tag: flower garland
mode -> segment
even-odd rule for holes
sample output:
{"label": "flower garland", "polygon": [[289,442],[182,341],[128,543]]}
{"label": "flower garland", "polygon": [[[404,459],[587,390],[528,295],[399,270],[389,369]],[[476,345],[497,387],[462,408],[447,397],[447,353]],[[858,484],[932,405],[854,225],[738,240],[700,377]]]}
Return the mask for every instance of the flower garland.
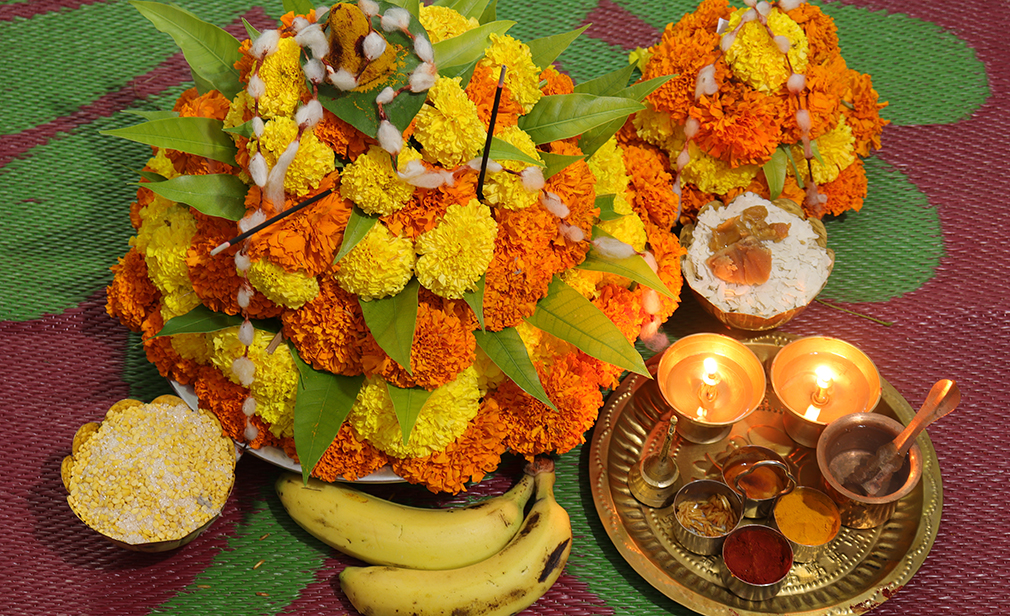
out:
{"label": "flower garland", "polygon": [[869,76],[847,67],[840,54],[834,21],[817,7],[802,0],[746,1],[746,7],[735,9],[725,0],[703,0],[697,10],[666,28],[658,44],[634,54],[642,68],[642,80],[662,75],[676,75],[646,98],[648,109],[637,114],[620,133],[623,145],[656,147],[669,157],[667,168],[674,177],[673,188],[681,198],[680,222],[694,221],[700,207],[713,200],[728,201],[750,191],[770,199],[785,197],[802,204],[806,213],[819,218],[861,208],[866,194],[866,178],[861,159],[880,146],[881,130],[888,122],[878,115],[882,107]]}
{"label": "flower garland", "polygon": [[[439,75],[431,46],[474,29],[479,23],[445,6],[420,7],[419,20],[400,8],[364,0],[302,15],[284,15],[281,27],[242,42],[235,67],[242,85],[230,99],[217,90],[183,93],[173,110],[181,117],[219,120],[236,147],[235,165],[160,146],[144,169],[166,179],[227,174],[242,182],[244,213],[233,221],[166,198],[155,183],[142,182],[130,215],[137,232],[108,289],[108,313],[143,336],[146,354],[164,376],[194,387],[202,405],[216,413],[229,437],[253,447],[276,446],[298,460],[295,423],[307,372],[361,381],[351,408],[310,472],[323,480],[360,478],[387,464],[403,478],[435,491],[458,492],[496,467],[506,449],[528,456],[567,451],[582,442],[602,403],[601,387],[613,387],[623,370],[527,322],[557,279],[578,292],[612,322],[623,340],[663,344],[658,327],[679,305],[681,247],[671,231],[679,201],[674,194],[655,189],[665,158],[651,148],[621,147],[613,137],[586,161],[575,137],[537,144],[520,123],[544,96],[573,94],[575,85],[552,67],[535,65],[529,46],[507,35],[491,34],[469,77]],[[417,311],[407,363],[393,359],[387,341],[366,323],[374,304],[416,292]],[[513,328],[517,331],[552,407],[507,377],[476,339]],[[377,113],[377,132],[371,137],[326,106],[324,92],[371,93]],[[669,294],[612,273],[578,268],[591,253],[604,260],[642,256]],[[482,202],[477,196],[478,170],[501,65],[508,67],[493,136],[519,153],[490,159]],[[194,309],[235,316],[234,326],[165,336],[166,323],[192,315]],[[405,431],[394,391],[422,392],[425,401]],[[230,239],[316,195],[317,202],[232,246]],[[394,125],[397,99],[420,94],[425,100],[407,126]],[[393,88],[388,76],[408,53],[417,56],[407,84]],[[360,54],[349,53],[344,37],[351,31],[365,38]],[[545,175],[547,159],[568,156],[575,162]],[[602,221],[599,196],[613,195],[613,214]],[[406,34],[413,49],[386,41],[391,31]],[[482,288],[480,314],[469,301]]]}

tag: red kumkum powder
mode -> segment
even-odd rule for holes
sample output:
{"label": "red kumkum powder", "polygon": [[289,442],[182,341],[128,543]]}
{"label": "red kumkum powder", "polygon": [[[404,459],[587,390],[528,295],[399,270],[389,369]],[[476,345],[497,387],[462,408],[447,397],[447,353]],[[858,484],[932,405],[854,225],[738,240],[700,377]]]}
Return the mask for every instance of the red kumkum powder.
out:
{"label": "red kumkum powder", "polygon": [[789,572],[793,561],[791,549],[786,540],[770,528],[754,525],[740,528],[726,539],[722,551],[726,566],[737,578],[754,585],[768,585],[779,581]]}

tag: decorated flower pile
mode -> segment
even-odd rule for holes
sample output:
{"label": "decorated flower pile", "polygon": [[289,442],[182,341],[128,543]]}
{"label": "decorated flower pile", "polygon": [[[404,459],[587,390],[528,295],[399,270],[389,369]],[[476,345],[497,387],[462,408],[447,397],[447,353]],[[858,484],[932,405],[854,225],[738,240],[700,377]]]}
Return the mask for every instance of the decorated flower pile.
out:
{"label": "decorated flower pile", "polygon": [[819,218],[861,208],[868,189],[862,159],[880,146],[880,134],[886,122],[878,113],[887,103],[879,103],[870,76],[848,68],[839,50],[836,24],[815,5],[800,0],[746,1],[747,6],[735,9],[725,0],[704,0],[696,11],[667,26],[659,43],[639,54],[644,79],[673,74],[673,78],[645,98],[648,109],[637,114],[621,134],[622,141],[655,146],[668,157],[667,169],[675,176],[674,188],[682,198],[681,221],[693,221],[701,207],[714,199],[727,203],[749,191],[769,199],[788,198],[802,205],[807,214]]}
{"label": "decorated flower pile", "polygon": [[620,146],[612,135],[666,77],[629,86],[625,70],[578,86],[550,65],[578,31],[525,43],[506,34],[511,22],[495,21],[493,4],[464,2],[408,8],[362,0],[316,10],[307,5],[284,16],[278,29],[250,32],[243,43],[175,6],[137,2],[138,9],[180,43],[198,86],[182,94],[171,111],[144,112],[146,123],[108,132],[154,146],[129,217],[137,231],[108,288],[108,312],[142,336],[147,356],[164,376],[194,387],[201,406],[214,411],[229,436],[252,447],[281,447],[309,473],[324,480],[360,478],[387,465],[399,476],[435,491],[456,492],[496,467],[506,449],[525,456],[566,451],[581,443],[603,402],[601,388],[613,387],[624,370],[647,372],[633,344],[638,338],[661,345],[657,328],[678,306],[682,249],[672,231],[679,207],[660,153],[650,146]]}

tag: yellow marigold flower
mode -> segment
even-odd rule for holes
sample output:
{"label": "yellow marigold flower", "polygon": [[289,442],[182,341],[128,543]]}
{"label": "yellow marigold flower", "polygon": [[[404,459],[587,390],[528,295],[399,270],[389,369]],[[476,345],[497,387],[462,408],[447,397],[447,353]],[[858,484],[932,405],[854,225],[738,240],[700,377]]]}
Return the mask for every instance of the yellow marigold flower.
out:
{"label": "yellow marigold flower", "polygon": [[683,136],[682,129],[674,125],[670,113],[663,111],[658,111],[648,106],[633,115],[631,119],[639,137],[647,142],[669,151],[678,151],[683,143]]}
{"label": "yellow marigold flower", "polygon": [[454,168],[478,155],[486,139],[486,131],[478,116],[477,106],[469,99],[460,85],[460,77],[449,78],[440,76],[428,91],[426,104],[422,106],[415,118],[415,137],[422,145],[426,159],[430,162],[436,162],[448,169]]}
{"label": "yellow marigold flower", "polygon": [[631,213],[612,220],[599,222],[598,226],[602,229],[616,238],[632,246],[636,251],[641,252],[645,250],[647,239],[646,231],[643,221],[635,213]]}
{"label": "yellow marigold flower", "polygon": [[409,163],[415,160],[422,160],[423,156],[421,153],[409,145],[405,145],[396,158],[397,166],[397,170],[401,172],[405,171]]}
{"label": "yellow marigold flower", "polygon": [[173,163],[167,156],[163,148],[156,148],[156,154],[147,162],[147,169],[164,177],[167,179],[171,179],[179,175]]}
{"label": "yellow marigold flower", "polygon": [[[523,185],[521,178],[514,174],[503,171],[487,174],[484,192],[486,202],[496,207],[514,210],[524,209],[538,202],[539,196],[539,191],[528,192]],[[542,160],[537,151],[535,145],[529,135],[516,126],[509,126],[495,136],[518,148],[524,153],[538,160]],[[504,168],[518,173],[531,165],[515,161],[499,161]]]}
{"label": "yellow marigold flower", "polygon": [[596,194],[612,194],[623,195],[629,183],[622,155],[618,148],[616,139],[612,137],[599,148],[587,161],[590,170],[596,180]]}
{"label": "yellow marigold flower", "polygon": [[278,265],[266,259],[261,259],[252,263],[248,272],[248,279],[251,284],[266,297],[275,303],[293,309],[297,309],[317,296],[319,292],[319,285],[317,279],[301,271],[293,272],[288,272]]}
{"label": "yellow marigold flower", "polygon": [[499,67],[504,64],[508,67],[505,78],[505,84],[511,93],[514,100],[521,105],[524,113],[528,113],[543,95],[539,88],[539,77],[542,70],[533,63],[529,46],[507,35],[490,34],[490,44],[485,51],[485,55],[479,64],[494,68],[497,76]]}
{"label": "yellow marigold flower", "polygon": [[150,279],[163,296],[163,314],[169,318],[185,313],[199,303],[199,299],[193,300],[193,288],[189,278],[186,255],[197,228],[196,222],[188,206],[175,203],[157,196],[150,204],[141,210],[140,215],[143,222],[135,241],[136,248],[144,257]]}
{"label": "yellow marigold flower", "polygon": [[206,364],[210,363],[210,352],[206,340],[205,334],[199,333],[191,333],[189,334],[177,334],[169,337],[172,347],[182,358],[193,360],[200,364]]}
{"label": "yellow marigold flower", "polygon": [[476,199],[471,199],[467,205],[450,204],[440,223],[433,229],[417,237],[416,251],[419,256],[415,268],[419,282],[437,295],[451,299],[460,299],[466,291],[471,290],[486,270],[493,256],[498,227],[491,215],[490,210]]}
{"label": "yellow marigold flower", "polygon": [[[297,369],[285,344],[270,353],[266,350],[275,335],[269,331],[255,330],[253,343],[248,350],[248,357],[256,366],[253,381],[249,387],[249,393],[256,401],[256,414],[271,425],[269,430],[277,437],[293,436],[293,411],[297,393],[299,379]],[[206,334],[210,363],[216,367],[232,382],[240,384],[239,380],[232,370],[232,362],[246,353],[246,348],[238,341],[238,327],[234,327]]]}
{"label": "yellow marigold flower", "polygon": [[[786,14],[775,7],[768,16],[768,26],[774,35],[788,37],[791,44],[788,63],[775,42],[761,23],[754,21],[744,24],[737,34],[734,42],[726,52],[726,59],[736,77],[756,89],[765,92],[774,92],[780,89],[793,72],[804,73],[808,63],[808,41],[802,28]],[[751,9],[741,8],[734,13],[730,20],[729,30],[736,28],[744,12]]]}
{"label": "yellow marigold flower", "polygon": [[[285,192],[299,196],[303,195],[318,186],[321,180],[335,169],[334,152],[310,131],[305,131],[301,137],[297,154],[288,167],[284,180]],[[292,118],[279,117],[266,122],[262,136],[258,141],[250,140],[248,146],[250,155],[254,154],[258,147],[271,167],[276,164],[277,160],[298,136],[298,125]]]}
{"label": "yellow marigold flower", "polygon": [[454,37],[479,26],[479,21],[474,18],[467,18],[449,7],[430,5],[432,6],[420,5],[420,20],[421,24],[427,32],[432,43],[437,43],[446,39]]}
{"label": "yellow marigold flower", "polygon": [[301,67],[301,48],[294,38],[282,38],[279,42],[276,51],[266,57],[258,72],[265,85],[265,93],[260,97],[258,109],[262,118],[271,118],[293,115],[296,107],[302,96],[306,92],[305,77]]}
{"label": "yellow marigold flower", "polygon": [[476,370],[471,366],[462,371],[455,380],[434,390],[420,411],[410,433],[408,442],[404,444],[401,428],[388,393],[386,382],[377,377],[368,379],[362,388],[347,419],[359,436],[389,455],[400,458],[425,456],[444,449],[463,433],[479,410],[480,393]]}
{"label": "yellow marigold flower", "polygon": [[734,168],[722,161],[708,155],[699,149],[692,140],[689,145],[690,161],[683,170],[682,177],[684,181],[695,184],[701,191],[717,194],[724,194],[733,189],[745,188],[756,175],[760,167],[756,165],[745,165]]}
{"label": "yellow marigold flower", "polygon": [[254,102],[252,98],[246,90],[240,90],[230,103],[228,112],[223,122],[224,128],[233,128],[242,125],[245,121],[245,115],[247,111],[253,108]]}
{"label": "yellow marigold flower", "polygon": [[[823,165],[815,158],[811,160],[811,167],[816,184],[824,184],[834,181],[842,171],[855,162],[856,156],[854,149],[855,138],[844,117],[840,117],[837,127],[820,136],[816,141]],[[802,144],[792,146],[793,159],[798,162],[804,160],[804,156]],[[798,164],[802,176],[805,181],[809,176],[805,165]],[[794,172],[790,164],[788,168],[790,175]]]}
{"label": "yellow marigold flower", "polygon": [[475,359],[471,367],[476,371],[478,383],[478,388],[482,396],[489,391],[494,389],[506,379],[505,375],[501,370],[482,349],[478,344],[475,350]]}
{"label": "yellow marigold flower", "polygon": [[414,187],[402,181],[396,176],[388,153],[376,146],[372,146],[369,150],[345,168],[341,175],[341,195],[357,204],[366,213],[374,215],[388,215],[403,208],[411,198]]}
{"label": "yellow marigold flower", "polygon": [[366,300],[386,297],[398,294],[406,286],[413,274],[416,256],[413,244],[410,239],[402,237],[394,237],[381,222],[377,222],[363,239],[346,255],[339,261],[340,269],[335,275],[336,280],[344,290],[357,295]]}
{"label": "yellow marigold flower", "polygon": [[527,350],[528,355],[534,364],[550,364],[554,358],[568,353],[575,349],[573,345],[549,333],[534,327],[524,320],[516,328]]}
{"label": "yellow marigold flower", "polygon": [[603,277],[603,273],[595,271],[572,268],[562,272],[560,276],[563,281],[582,295],[588,299],[593,300],[598,294],[598,283]]}

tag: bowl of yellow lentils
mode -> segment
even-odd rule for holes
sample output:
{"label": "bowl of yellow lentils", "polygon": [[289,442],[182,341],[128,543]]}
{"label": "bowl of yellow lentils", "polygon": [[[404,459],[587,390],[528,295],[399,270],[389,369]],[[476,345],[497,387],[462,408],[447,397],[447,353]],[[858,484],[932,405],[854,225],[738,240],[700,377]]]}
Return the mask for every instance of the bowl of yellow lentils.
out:
{"label": "bowl of yellow lentils", "polygon": [[236,455],[234,442],[224,434],[218,421],[210,411],[192,410],[181,398],[165,394],[148,403],[131,399],[121,400],[110,408],[102,421],[83,424],[74,437],[70,455],[63,460],[61,474],[70,507],[79,519],[113,543],[129,550],[145,552],[159,552],[178,548],[192,541],[218,518],[234,484]]}

